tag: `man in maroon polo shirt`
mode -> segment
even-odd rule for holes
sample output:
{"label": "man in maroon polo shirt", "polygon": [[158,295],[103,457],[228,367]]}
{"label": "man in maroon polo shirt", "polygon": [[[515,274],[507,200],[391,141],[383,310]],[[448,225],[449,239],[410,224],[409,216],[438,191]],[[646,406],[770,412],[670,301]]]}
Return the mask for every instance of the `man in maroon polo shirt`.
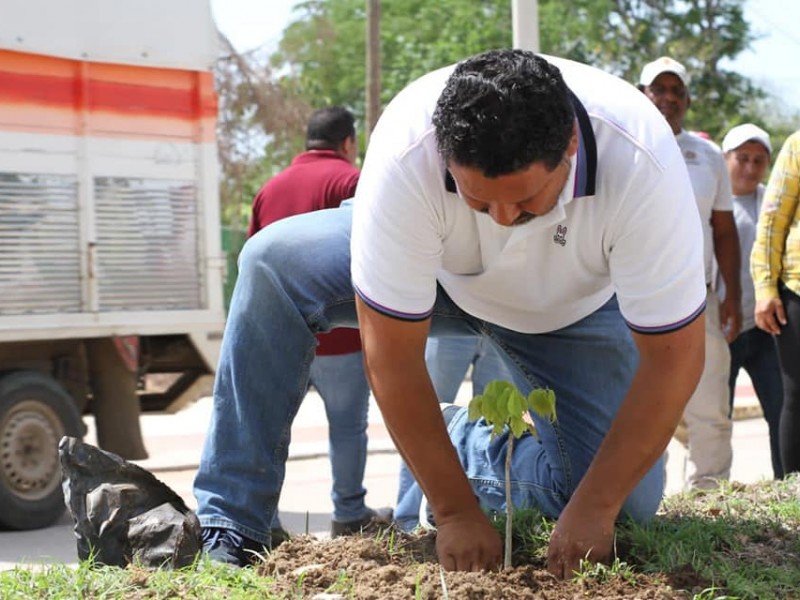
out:
{"label": "man in maroon polo shirt", "polygon": [[[388,509],[374,510],[366,506],[363,481],[367,452],[367,433],[369,388],[364,371],[359,330],[341,328],[317,336],[318,344],[315,357],[310,368],[310,382],[317,390],[323,400],[329,424],[329,452],[332,468],[333,489],[331,495],[334,508],[331,531],[333,537],[357,532],[374,521],[389,523],[392,512]],[[249,238],[268,225],[283,218],[312,211],[338,207],[344,200],[354,196],[360,171],[353,165],[359,153],[353,116],[346,108],[328,107],[314,111],[309,119],[306,135],[306,151],[295,157],[289,167],[265,183],[255,197],[248,232]],[[272,526],[272,546],[287,538],[276,513]]]}

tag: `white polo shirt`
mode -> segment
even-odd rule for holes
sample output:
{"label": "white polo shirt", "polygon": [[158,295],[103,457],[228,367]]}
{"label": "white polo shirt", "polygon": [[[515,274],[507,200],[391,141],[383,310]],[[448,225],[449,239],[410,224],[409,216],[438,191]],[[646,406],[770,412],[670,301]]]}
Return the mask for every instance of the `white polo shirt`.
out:
{"label": "white polo shirt", "polygon": [[522,333],[539,333],[560,329],[596,311],[616,293],[623,316],[633,330],[653,333],[678,329],[695,318],[704,308],[705,296],[701,229],[686,167],[670,128],[649,100],[635,88],[617,78],[587,66],[565,60],[546,57],[559,68],[575,97],[580,134],[579,151],[573,159],[570,177],[554,210],[521,226],[506,227],[496,224],[489,216],[470,209],[457,195],[437,150],[431,116],[452,66],[426,75],[402,91],[387,107],[372,135],[356,193],[351,244],[353,285],[361,298],[374,309],[399,319],[420,320],[431,315],[438,280],[459,308],[479,318]]}
{"label": "white polo shirt", "polygon": [[705,274],[706,282],[711,282],[715,271],[714,261],[713,234],[710,221],[712,211],[733,211],[732,192],[729,175],[723,154],[717,145],[692,133],[681,131],[676,138],[688,169],[703,229]]}

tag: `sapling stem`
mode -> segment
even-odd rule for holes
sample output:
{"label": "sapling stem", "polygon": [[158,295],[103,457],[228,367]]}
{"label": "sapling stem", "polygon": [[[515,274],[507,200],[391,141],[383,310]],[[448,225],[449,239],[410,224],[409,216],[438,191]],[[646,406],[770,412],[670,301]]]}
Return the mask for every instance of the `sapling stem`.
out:
{"label": "sapling stem", "polygon": [[511,466],[515,436],[509,435],[508,449],[505,461],[505,493],[507,501],[506,508],[505,542],[504,559],[504,567],[509,569],[512,565],[512,523],[514,508],[511,499]]}

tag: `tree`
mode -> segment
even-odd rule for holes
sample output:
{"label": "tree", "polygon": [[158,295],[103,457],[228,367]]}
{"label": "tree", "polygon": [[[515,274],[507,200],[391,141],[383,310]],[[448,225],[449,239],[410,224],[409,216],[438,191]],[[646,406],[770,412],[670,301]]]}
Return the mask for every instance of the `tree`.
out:
{"label": "tree", "polygon": [[[366,0],[306,0],[295,7],[295,19],[286,29],[277,51],[268,58],[259,53],[237,55],[225,40],[226,55],[218,65],[217,78],[221,104],[220,137],[224,176],[222,193],[226,218],[243,220],[258,184],[285,165],[302,148],[304,123],[312,108],[333,104],[349,107],[363,124],[365,108],[365,51]],[[730,126],[747,121],[776,125],[784,135],[787,119],[776,121],[766,94],[748,79],[725,68],[725,64],[748,47],[753,38],[742,11],[743,0],[539,0],[540,41],[543,53],[574,59],[604,69],[635,84],[644,63],[666,54],[684,62],[692,76],[692,105],[687,116],[687,128],[708,131],[717,141]],[[411,81],[425,73],[480,51],[511,45],[511,0],[383,0],[381,8],[382,82],[381,101],[384,105]]]}
{"label": "tree", "polygon": [[221,210],[223,223],[236,227],[245,226],[249,218],[252,199],[264,181],[289,163],[292,156],[302,148],[305,124],[311,111],[308,105],[287,82],[283,85],[276,81],[267,63],[267,57],[257,51],[243,54],[236,51],[228,39],[220,34],[222,53],[215,66],[214,73],[219,102],[217,128],[218,152],[222,176],[220,191]]}
{"label": "tree", "polygon": [[558,0],[539,0],[542,51],[600,67],[635,84],[644,64],[662,55],[668,55],[685,64],[692,77],[690,89],[692,105],[687,116],[687,127],[707,131],[717,140],[730,126],[747,121],[764,121],[763,116],[754,111],[756,101],[766,94],[746,78],[721,66],[726,59],[732,59],[746,49],[754,39],[743,16],[743,0],[573,0],[569,2]]}
{"label": "tree", "polygon": [[[561,56],[594,65],[635,83],[643,65],[661,55],[670,55],[684,63],[694,78],[691,89],[693,105],[687,116],[688,127],[705,130],[718,138],[729,126],[747,120],[766,121],[754,108],[765,93],[746,78],[722,67],[726,59],[734,58],[749,46],[753,37],[743,15],[742,0],[539,0],[541,49],[544,53]],[[511,45],[511,2],[507,0],[462,1],[384,0],[382,7],[382,102],[386,103],[409,82],[424,73],[479,51]],[[286,30],[278,52],[273,56],[272,67],[282,73],[281,81],[293,80],[294,89],[312,105],[343,104],[360,116],[364,115],[365,9],[364,0],[308,0],[297,7],[298,18]]]}
{"label": "tree", "polygon": [[[427,72],[454,62],[468,55],[494,47],[508,47],[511,42],[511,9],[508,0],[483,0],[466,2],[459,0],[384,0],[381,7],[382,83],[381,101],[384,105],[409,82]],[[281,74],[280,81],[291,86],[312,106],[335,104],[347,106],[362,120],[364,113],[365,49],[366,12],[364,0],[307,0],[296,7],[297,18],[285,31],[278,50],[272,57],[271,67]]]}

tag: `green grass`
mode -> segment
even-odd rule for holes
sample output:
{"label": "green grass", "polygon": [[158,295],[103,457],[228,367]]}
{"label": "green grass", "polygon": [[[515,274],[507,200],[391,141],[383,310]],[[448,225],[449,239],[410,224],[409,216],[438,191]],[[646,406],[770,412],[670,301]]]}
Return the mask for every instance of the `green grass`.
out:
{"label": "green grass", "polygon": [[[726,599],[780,600],[800,597],[800,479],[796,476],[782,482],[765,482],[747,487],[726,483],[714,492],[680,494],[666,499],[659,515],[646,526],[625,523],[618,527],[617,556],[610,566],[585,564],[578,578],[602,579],[614,574],[625,579],[629,573],[664,574],[675,589],[681,589],[684,581],[693,581],[704,588],[694,594],[695,600]],[[514,565],[528,563],[545,566],[547,543],[554,524],[535,510],[516,510],[514,516]],[[491,515],[496,528],[502,535],[504,524],[503,514]]]}
{"label": "green grass", "polygon": [[[784,482],[767,482],[742,489],[729,484],[712,493],[674,496],[667,499],[660,514],[647,526],[626,523],[619,526],[616,544],[617,556],[610,565],[585,565],[576,578],[601,582],[617,579],[629,581],[640,575],[660,575],[675,589],[686,589],[693,600],[781,600],[800,597],[800,478],[794,477]],[[273,579],[261,575],[254,569],[235,569],[202,561],[190,567],[176,571],[150,571],[134,567],[124,569],[96,566],[89,560],[75,568],[59,565],[42,565],[35,568],[19,568],[0,574],[0,598],[12,600],[47,599],[201,599],[302,598],[303,575],[298,575],[294,590],[279,596],[270,591]],[[554,523],[532,510],[516,510],[514,520],[514,563],[544,567],[548,541]],[[349,575],[343,571],[328,591],[353,599],[355,586]],[[379,536],[392,555],[404,554],[403,544],[392,531]],[[491,515],[496,527],[502,533],[504,524],[502,515]]]}
{"label": "green grass", "polygon": [[259,598],[270,600],[286,597],[270,595],[269,589],[271,580],[257,574],[255,569],[236,569],[211,563],[205,560],[195,566],[175,571],[149,571],[132,567],[125,569],[113,567],[95,567],[88,560],[75,568],[59,565],[46,565],[32,570],[18,568],[0,574],[0,598],[7,600],[58,599],[104,600],[108,599],[163,600],[179,599],[218,600],[222,598],[237,600]]}

